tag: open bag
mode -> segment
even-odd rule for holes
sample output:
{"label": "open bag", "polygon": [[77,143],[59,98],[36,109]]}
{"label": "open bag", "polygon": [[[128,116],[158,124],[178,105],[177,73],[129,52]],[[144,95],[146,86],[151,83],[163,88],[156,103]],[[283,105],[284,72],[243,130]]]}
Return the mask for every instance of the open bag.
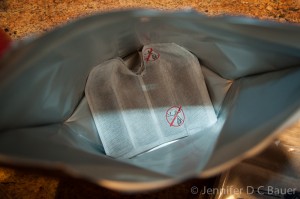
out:
{"label": "open bag", "polygon": [[[149,10],[133,10],[95,15],[75,21],[38,38],[11,49],[0,61],[0,160],[3,164],[50,169],[59,169],[73,176],[84,178],[105,187],[116,190],[134,192],[155,189],[171,185],[192,177],[206,177],[214,175],[243,159],[261,151],[273,139],[274,135],[299,119],[300,97],[300,27],[298,26],[237,17],[225,17],[209,18],[190,11],[183,12],[167,13]],[[94,67],[116,57],[125,57],[152,43],[174,43],[186,49],[199,59],[207,88],[217,119],[213,125],[198,133],[193,134],[164,147],[126,159],[114,159],[106,155],[85,96],[86,82],[91,71]],[[133,107],[130,111],[137,109]]]}

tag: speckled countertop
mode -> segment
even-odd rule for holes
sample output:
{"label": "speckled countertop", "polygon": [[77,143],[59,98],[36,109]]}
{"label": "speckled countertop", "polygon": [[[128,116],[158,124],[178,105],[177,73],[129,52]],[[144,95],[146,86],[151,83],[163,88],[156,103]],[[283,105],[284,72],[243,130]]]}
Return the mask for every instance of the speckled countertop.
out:
{"label": "speckled countertop", "polygon": [[[92,14],[97,12],[101,12],[110,10],[132,8],[153,8],[165,10],[185,8],[189,7],[208,15],[218,15],[222,14],[237,15],[242,15],[267,20],[273,20],[281,22],[300,23],[300,0],[179,0],[119,0],[117,1],[111,0],[29,0],[0,0],[0,27],[14,40],[20,39],[35,34],[41,34],[78,17]],[[99,188],[93,185],[59,177],[49,177],[37,174],[27,173],[17,169],[0,168],[0,199],[5,198],[27,199],[42,198],[52,199],[55,198],[96,198],[121,197],[121,195]],[[191,198],[190,187],[202,182],[196,180],[192,180],[169,189],[161,191],[155,194],[151,194],[136,196],[138,198],[159,198],[163,197],[172,198]],[[293,127],[293,134],[300,132],[300,122]]]}
{"label": "speckled countertop", "polygon": [[222,14],[241,15],[263,19],[274,20],[282,22],[291,22],[295,23],[300,22],[300,0],[119,0],[117,1],[111,0],[31,0],[27,1],[21,0],[0,0],[0,22],[1,26],[14,40],[32,34],[42,33],[47,31],[58,25],[62,24],[81,16],[92,14],[92,13],[118,9],[135,8],[143,7],[144,8],[169,9],[192,8],[208,15],[218,15]]}

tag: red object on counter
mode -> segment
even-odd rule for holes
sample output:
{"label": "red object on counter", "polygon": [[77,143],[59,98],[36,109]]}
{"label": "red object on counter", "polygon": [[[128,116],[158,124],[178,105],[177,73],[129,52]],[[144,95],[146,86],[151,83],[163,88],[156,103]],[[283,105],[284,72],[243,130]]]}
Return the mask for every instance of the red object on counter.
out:
{"label": "red object on counter", "polygon": [[11,41],[10,37],[2,30],[0,28],[0,58],[1,58],[5,51],[10,47]]}

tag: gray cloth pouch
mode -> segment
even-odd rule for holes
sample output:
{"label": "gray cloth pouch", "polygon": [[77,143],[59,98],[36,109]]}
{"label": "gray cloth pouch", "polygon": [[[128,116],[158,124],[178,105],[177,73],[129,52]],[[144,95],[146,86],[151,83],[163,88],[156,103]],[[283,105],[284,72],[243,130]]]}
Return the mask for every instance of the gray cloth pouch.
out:
{"label": "gray cloth pouch", "polygon": [[[210,126],[216,122],[216,115],[209,97],[199,62],[195,56],[183,48],[173,43],[168,43],[164,44],[152,44],[144,46],[140,54],[141,63],[132,66],[124,61],[120,58],[110,60],[103,63],[93,69],[90,74],[86,86],[85,93],[99,134],[105,150],[106,154],[115,158],[129,158],[160,145],[192,134],[200,131]],[[128,68],[136,68],[136,73]]]}

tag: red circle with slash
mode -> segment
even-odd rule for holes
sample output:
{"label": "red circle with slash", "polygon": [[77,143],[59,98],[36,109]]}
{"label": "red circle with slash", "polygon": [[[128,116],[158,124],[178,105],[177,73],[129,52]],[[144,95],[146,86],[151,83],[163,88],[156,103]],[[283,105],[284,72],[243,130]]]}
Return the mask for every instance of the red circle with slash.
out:
{"label": "red circle with slash", "polygon": [[154,61],[158,59],[160,56],[160,54],[154,51],[153,48],[146,48],[144,51],[143,56],[144,54],[144,58],[146,62],[150,61]]}
{"label": "red circle with slash", "polygon": [[182,109],[182,106],[174,106],[170,108],[166,111],[166,119],[170,126],[171,127],[178,127],[182,125],[183,125],[183,124],[185,120],[185,115]]}

